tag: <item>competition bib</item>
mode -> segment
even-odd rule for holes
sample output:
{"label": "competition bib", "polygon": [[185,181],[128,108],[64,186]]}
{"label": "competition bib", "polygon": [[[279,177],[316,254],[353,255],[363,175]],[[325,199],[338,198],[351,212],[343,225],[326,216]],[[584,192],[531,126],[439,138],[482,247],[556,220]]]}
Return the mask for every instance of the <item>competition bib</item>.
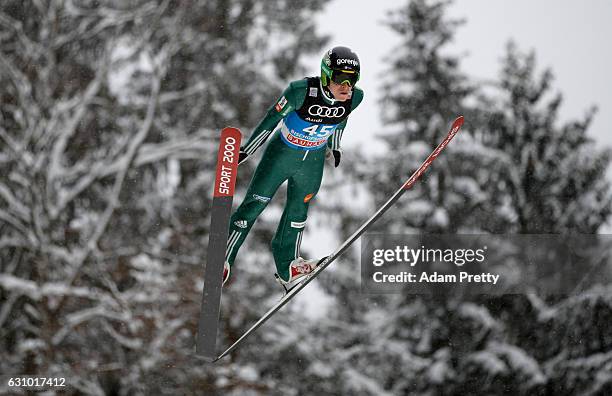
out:
{"label": "competition bib", "polygon": [[306,121],[300,118],[296,112],[291,112],[286,118],[282,120],[280,124],[281,136],[284,142],[291,147],[304,150],[311,150],[321,148],[326,144],[327,140],[334,132],[338,124],[317,124]]}

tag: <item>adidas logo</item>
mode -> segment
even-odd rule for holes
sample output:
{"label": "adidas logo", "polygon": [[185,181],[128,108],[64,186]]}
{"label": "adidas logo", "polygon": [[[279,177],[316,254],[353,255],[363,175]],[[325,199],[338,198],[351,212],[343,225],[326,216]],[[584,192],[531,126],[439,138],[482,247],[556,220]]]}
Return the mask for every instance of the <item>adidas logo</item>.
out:
{"label": "adidas logo", "polygon": [[239,228],[243,228],[243,229],[247,227],[247,221],[245,220],[239,220],[233,223]]}

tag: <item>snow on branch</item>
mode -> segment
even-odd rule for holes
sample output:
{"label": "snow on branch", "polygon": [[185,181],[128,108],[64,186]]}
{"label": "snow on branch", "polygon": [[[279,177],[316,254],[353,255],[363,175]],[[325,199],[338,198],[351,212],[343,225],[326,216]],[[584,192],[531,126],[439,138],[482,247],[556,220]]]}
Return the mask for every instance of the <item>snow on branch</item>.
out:
{"label": "snow on branch", "polygon": [[12,138],[2,126],[0,126],[0,138],[4,141],[6,145],[12,152],[12,154],[6,156],[14,160],[23,161],[27,167],[31,166],[34,162],[30,153],[25,150],[25,144],[21,145]]}
{"label": "snow on branch", "polygon": [[0,237],[0,250],[6,248],[11,247],[15,247],[26,248],[29,246],[23,238],[22,238],[3,236],[4,237]]}
{"label": "snow on branch", "polygon": [[146,138],[152,126],[157,106],[162,79],[164,75],[167,64],[164,62],[160,62],[155,73],[151,76],[151,90],[149,102],[145,118],[139,130],[129,143],[126,154],[119,160],[121,166],[116,177],[109,196],[107,198],[107,204],[105,209],[101,215],[93,232],[84,250],[70,270],[71,272],[68,277],[68,284],[71,285],[77,277],[80,270],[85,261],[93,251],[97,249],[98,242],[104,233],[110,220],[112,215],[119,204],[119,196],[122,189],[127,174],[132,165],[138,150]]}
{"label": "snow on branch", "polygon": [[11,210],[11,212],[19,217],[23,221],[27,222],[30,216],[30,213],[27,207],[21,203],[13,193],[5,184],[0,182],[0,197],[7,203],[7,207]]}
{"label": "snow on branch", "polygon": [[116,10],[108,7],[99,7],[92,9],[87,9],[79,6],[70,0],[66,5],[66,11],[69,16],[80,20],[78,27],[67,32],[59,36],[53,43],[55,48],[58,48],[74,41],[81,41],[86,40],[112,28],[117,28],[136,20],[149,20],[155,15],[163,11],[166,7],[158,7],[152,3],[146,3],[137,8]]}
{"label": "snow on branch", "polygon": [[32,97],[32,91],[33,89],[31,84],[27,77],[13,64],[7,56],[0,56],[0,65],[2,66],[0,70],[5,72],[1,74],[6,74],[11,79],[14,86],[17,90],[17,95],[19,98],[22,107],[27,108],[35,103]]}
{"label": "snow on branch", "polygon": [[0,210],[0,221],[2,221],[10,226],[14,229],[18,231],[23,235],[28,235],[28,231],[26,226],[18,219],[16,218],[10,213],[4,210]]}
{"label": "snow on branch", "polygon": [[107,207],[103,213],[100,221],[90,240],[88,250],[91,251],[101,236],[104,232],[112,214],[118,205],[118,199],[127,173],[135,158],[137,151],[144,141],[150,130],[153,122],[163,74],[161,70],[152,77],[150,98],[145,119],[140,129],[130,143],[126,155],[119,161],[122,165],[115,180]]}
{"label": "snow on branch", "polygon": [[[181,159],[201,159],[203,154],[210,152],[211,148],[214,148],[216,144],[213,133],[209,131],[205,131],[195,135],[180,139],[176,139],[171,141],[157,144],[147,144],[143,145],[134,162],[135,166],[140,166],[160,161],[171,157]],[[104,170],[104,174],[111,173],[115,170],[111,167]]]}
{"label": "snow on branch", "polygon": [[54,180],[59,178],[63,169],[61,164],[68,140],[74,133],[79,123],[85,114],[88,106],[101,88],[103,78],[106,76],[106,62],[101,62],[97,71],[96,78],[92,81],[81,96],[77,107],[72,116],[62,130],[52,149],[49,168],[47,174],[47,182],[49,186],[53,185]]}
{"label": "snow on branch", "polygon": [[41,301],[42,297],[69,296],[88,299],[94,301],[103,301],[108,303],[112,303],[113,299],[109,297],[99,290],[91,287],[76,287],[68,285],[63,282],[50,282],[40,285],[33,281],[14,276],[6,273],[0,273],[0,287],[8,291],[11,291],[27,297],[35,301]]}
{"label": "snow on branch", "polygon": [[20,44],[21,44],[24,51],[38,55],[44,53],[44,47],[35,41],[31,40],[28,36],[24,31],[22,22],[14,19],[5,13],[0,12],[0,26],[4,26],[8,31],[13,31],[16,35]]}
{"label": "snow on branch", "polygon": [[[139,148],[132,164],[133,167],[138,167],[158,162],[171,157],[184,160],[191,159],[199,159],[213,147],[216,143],[212,137],[212,132],[206,131],[195,135],[160,143],[156,143],[142,144]],[[51,212],[51,219],[56,218],[65,207],[80,194],[90,187],[96,181],[100,179],[120,172],[125,166],[125,156],[111,162],[99,161],[90,165],[88,172],[81,176],[75,184],[70,188],[62,188],[58,194],[58,202]]]}
{"label": "snow on branch", "polygon": [[[55,334],[52,338],[51,341],[54,346],[58,345],[72,332],[74,328],[86,322],[99,318],[104,318],[122,322],[128,321],[132,319],[130,314],[126,312],[122,313],[115,312],[103,305],[99,305],[92,308],[89,308],[67,315],[64,320],[64,326],[59,330]],[[131,347],[137,347],[134,343]]]}
{"label": "snow on branch", "polygon": [[165,357],[165,355],[162,351],[162,349],[166,344],[167,337],[169,337],[186,322],[186,319],[177,318],[170,321],[163,326],[153,340],[149,343],[149,347],[145,355],[144,353],[140,360],[140,366],[146,370],[153,367]]}

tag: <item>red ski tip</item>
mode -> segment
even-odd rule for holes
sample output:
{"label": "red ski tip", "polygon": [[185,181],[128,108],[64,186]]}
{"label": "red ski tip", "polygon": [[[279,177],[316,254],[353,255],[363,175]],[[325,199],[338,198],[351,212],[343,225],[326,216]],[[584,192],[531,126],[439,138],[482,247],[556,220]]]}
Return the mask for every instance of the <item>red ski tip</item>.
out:
{"label": "red ski tip", "polygon": [[[459,130],[463,124],[464,122],[464,117],[462,116],[458,116],[454,121],[447,137],[449,142]],[[443,142],[440,144],[445,146],[448,142]]]}
{"label": "red ski tip", "polygon": [[435,159],[444,149],[453,138],[459,131],[464,121],[464,117],[459,115],[454,121],[447,135],[443,141],[439,144],[429,156],[413,174],[405,183],[402,187],[405,190],[411,188],[414,184],[421,176],[427,169]]}
{"label": "red ski tip", "polygon": [[464,121],[464,116],[460,115],[462,116],[458,116],[454,121],[450,130],[453,135],[454,137],[454,135],[459,128],[463,125]]}

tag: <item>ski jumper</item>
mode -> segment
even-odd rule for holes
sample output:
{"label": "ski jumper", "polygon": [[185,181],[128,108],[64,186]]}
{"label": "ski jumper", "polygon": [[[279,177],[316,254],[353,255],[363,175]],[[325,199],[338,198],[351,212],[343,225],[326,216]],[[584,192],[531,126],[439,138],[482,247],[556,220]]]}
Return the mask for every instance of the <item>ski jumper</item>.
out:
{"label": "ski jumper", "polygon": [[278,273],[284,280],[289,278],[288,268],[291,262],[299,256],[300,244],[306,221],[309,204],[318,192],[322,178],[326,149],[339,150],[342,136],[349,115],[363,99],[363,90],[353,86],[351,98],[343,102],[336,101],[323,88],[319,77],[311,77],[292,82],[274,106],[270,108],[242,149],[250,156],[272,136],[260,162],[255,171],[243,201],[231,217],[226,257],[229,264],[233,265],[237,252],[257,218],[265,208],[280,186],[287,180],[287,202],[271,246]]}

